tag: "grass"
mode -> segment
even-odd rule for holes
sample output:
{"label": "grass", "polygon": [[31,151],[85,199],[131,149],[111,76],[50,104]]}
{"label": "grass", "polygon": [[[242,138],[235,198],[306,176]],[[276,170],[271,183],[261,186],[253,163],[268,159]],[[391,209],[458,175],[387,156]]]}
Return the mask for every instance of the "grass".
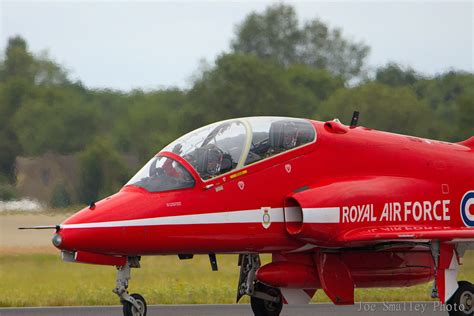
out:
{"label": "grass", "polygon": [[[114,267],[67,263],[61,261],[58,254],[0,254],[0,307],[25,306],[62,306],[85,305],[118,305],[118,299],[111,291],[115,285],[115,271]],[[176,256],[143,257],[141,269],[133,269],[130,284],[130,291],[144,295],[149,304],[228,304],[235,303],[237,281],[238,277],[237,256],[233,255],[218,255],[219,272],[212,272],[207,256],[197,256],[193,259],[180,261]],[[428,301],[431,284],[407,288],[377,289],[356,289],[356,301]],[[474,281],[474,256],[468,253],[462,266],[459,279]],[[312,302],[329,302],[323,291],[318,291]],[[263,262],[269,262],[269,256],[263,256]],[[241,301],[248,302],[248,297]]]}

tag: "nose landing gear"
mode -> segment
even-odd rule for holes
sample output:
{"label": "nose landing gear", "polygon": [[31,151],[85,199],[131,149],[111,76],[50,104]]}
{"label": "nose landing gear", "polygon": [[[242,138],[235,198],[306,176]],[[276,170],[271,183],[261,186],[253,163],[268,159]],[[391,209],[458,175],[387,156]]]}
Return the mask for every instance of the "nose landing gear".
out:
{"label": "nose landing gear", "polygon": [[129,294],[127,288],[128,290],[128,282],[131,277],[131,268],[136,266],[136,268],[140,267],[139,261],[139,257],[129,257],[125,265],[117,268],[116,286],[113,292],[118,295],[123,306],[123,316],[146,316],[147,310],[147,305],[145,299],[139,294]]}

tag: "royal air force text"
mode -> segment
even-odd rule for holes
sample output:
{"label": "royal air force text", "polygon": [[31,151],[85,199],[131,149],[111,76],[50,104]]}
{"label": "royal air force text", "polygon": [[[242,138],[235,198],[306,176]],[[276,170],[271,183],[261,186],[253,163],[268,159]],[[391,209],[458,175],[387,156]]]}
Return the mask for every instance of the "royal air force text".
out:
{"label": "royal air force text", "polygon": [[417,201],[393,202],[385,203],[381,212],[377,212],[374,209],[374,204],[355,205],[342,207],[342,222],[345,223],[372,222],[398,222],[441,221],[450,221],[450,200],[438,200],[436,201]]}

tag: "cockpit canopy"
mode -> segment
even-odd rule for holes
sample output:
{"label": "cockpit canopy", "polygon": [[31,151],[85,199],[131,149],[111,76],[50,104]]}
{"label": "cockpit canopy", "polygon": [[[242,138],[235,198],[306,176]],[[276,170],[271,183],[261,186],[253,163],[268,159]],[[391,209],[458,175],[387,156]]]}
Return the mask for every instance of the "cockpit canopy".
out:
{"label": "cockpit canopy", "polygon": [[308,120],[276,117],[251,117],[214,123],[189,133],[183,136],[165,147],[162,151],[169,151],[179,155],[190,163],[204,180],[208,179],[283,152],[314,141],[316,133],[313,126]]}
{"label": "cockpit canopy", "polygon": [[204,180],[212,177],[232,170],[236,168],[246,147],[247,137],[247,129],[245,123],[240,120],[230,120],[209,125],[189,133],[175,141],[161,151],[170,151],[182,157],[191,164]]}
{"label": "cockpit canopy", "polygon": [[[217,122],[191,132],[181,137],[164,148],[161,152],[171,152],[183,158],[193,167],[204,181],[228,172],[273,156],[314,141],[316,137],[315,129],[309,120],[279,117],[251,117]],[[178,162],[170,158],[164,157],[159,155],[153,158],[126,184],[139,186],[151,192],[155,192],[185,188],[194,187],[194,180],[190,173]]]}

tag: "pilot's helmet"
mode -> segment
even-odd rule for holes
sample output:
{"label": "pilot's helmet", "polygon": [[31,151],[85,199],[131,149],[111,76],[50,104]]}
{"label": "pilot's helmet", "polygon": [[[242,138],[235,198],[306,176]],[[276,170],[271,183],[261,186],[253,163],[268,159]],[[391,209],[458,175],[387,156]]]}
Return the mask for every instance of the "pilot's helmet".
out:
{"label": "pilot's helmet", "polygon": [[207,149],[207,166],[206,170],[209,175],[212,176],[218,175],[220,172],[223,155],[223,153],[218,147],[214,146],[209,146]]}

